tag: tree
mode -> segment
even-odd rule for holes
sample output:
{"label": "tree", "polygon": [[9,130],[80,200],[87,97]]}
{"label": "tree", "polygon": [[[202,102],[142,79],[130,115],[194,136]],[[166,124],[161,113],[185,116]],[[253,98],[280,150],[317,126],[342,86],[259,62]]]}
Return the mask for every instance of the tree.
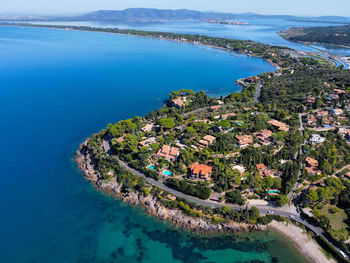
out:
{"label": "tree", "polygon": [[245,203],[241,196],[240,191],[236,190],[232,190],[234,191],[226,192],[225,197],[226,201],[233,204],[237,204],[241,206]]}
{"label": "tree", "polygon": [[312,203],[316,202],[320,199],[319,198],[318,194],[316,190],[313,189],[309,191],[309,192],[306,196],[307,200]]}
{"label": "tree", "polygon": [[282,207],[283,206],[289,203],[289,199],[286,195],[282,195],[282,194],[278,196],[276,201],[277,205]]}
{"label": "tree", "polygon": [[250,212],[250,219],[255,222],[256,222],[256,221],[260,216],[260,212],[258,208],[254,206],[252,206]]}
{"label": "tree", "polygon": [[175,127],[175,123],[173,119],[169,118],[162,118],[164,119],[160,119],[160,125],[163,127],[167,129],[171,129]]}

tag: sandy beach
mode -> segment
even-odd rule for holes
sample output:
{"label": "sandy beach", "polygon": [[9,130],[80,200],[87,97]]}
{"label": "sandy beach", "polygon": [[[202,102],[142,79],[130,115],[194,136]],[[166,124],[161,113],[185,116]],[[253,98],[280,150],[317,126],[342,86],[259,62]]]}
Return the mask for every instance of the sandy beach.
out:
{"label": "sandy beach", "polygon": [[321,248],[316,241],[309,237],[307,235],[302,228],[298,227],[291,223],[287,224],[288,223],[282,222],[273,221],[268,225],[275,230],[289,238],[297,246],[299,250],[311,260],[316,263],[336,263],[335,259],[328,259],[324,254]]}

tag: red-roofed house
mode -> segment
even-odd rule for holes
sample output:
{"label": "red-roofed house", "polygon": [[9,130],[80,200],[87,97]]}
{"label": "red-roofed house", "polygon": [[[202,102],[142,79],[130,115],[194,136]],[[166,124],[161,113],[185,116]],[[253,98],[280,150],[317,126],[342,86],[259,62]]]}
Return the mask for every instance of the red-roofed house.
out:
{"label": "red-roofed house", "polygon": [[272,131],[266,129],[261,131],[257,134],[257,138],[265,145],[267,145],[271,143],[271,141],[269,141],[269,139],[272,135]]}
{"label": "red-roofed house", "polygon": [[305,160],[306,164],[305,168],[309,174],[313,175],[317,174],[321,174],[321,172],[318,168],[319,163],[318,162],[318,161],[310,157],[307,157]]}
{"label": "red-roofed house", "polygon": [[253,137],[250,135],[237,135],[235,137],[238,141],[238,145],[239,143],[240,147],[245,147],[249,145],[249,144],[253,142]]}
{"label": "red-roofed house", "polygon": [[256,167],[261,177],[265,177],[270,176],[270,170],[265,166],[266,165],[262,163],[260,164],[256,164]]}
{"label": "red-roofed house", "polygon": [[272,125],[274,127],[278,129],[280,130],[278,131],[289,131],[289,126],[286,124],[273,119],[271,120],[269,120],[268,123]]}
{"label": "red-roofed house", "polygon": [[181,108],[185,106],[183,105],[185,105],[183,100],[181,99],[173,99],[171,102],[171,106],[178,108]]}
{"label": "red-roofed house", "polygon": [[196,164],[192,164],[190,170],[191,168],[191,174],[193,178],[199,179],[210,180],[210,175],[211,177],[213,167],[207,165],[195,163]]}
{"label": "red-roofed house", "polygon": [[157,153],[154,156],[154,157],[159,158],[164,158],[169,161],[175,161],[177,157],[178,157],[180,153],[178,148],[174,147],[170,147],[167,145],[163,145],[161,149],[159,149]]}
{"label": "red-roofed house", "polygon": [[216,138],[215,137],[210,135],[206,135],[203,139],[198,142],[198,147],[203,148],[207,147],[213,143],[214,142]]}
{"label": "red-roofed house", "polygon": [[316,111],[316,116],[321,117],[327,116],[329,113],[328,111],[318,111],[317,113]]}

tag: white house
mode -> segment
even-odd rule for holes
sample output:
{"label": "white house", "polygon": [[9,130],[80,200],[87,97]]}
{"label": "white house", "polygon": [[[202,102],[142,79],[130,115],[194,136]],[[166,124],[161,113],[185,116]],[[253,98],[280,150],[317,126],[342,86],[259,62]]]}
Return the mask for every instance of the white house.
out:
{"label": "white house", "polygon": [[325,138],[321,136],[318,134],[312,134],[309,140],[309,143],[323,143],[325,139]]}

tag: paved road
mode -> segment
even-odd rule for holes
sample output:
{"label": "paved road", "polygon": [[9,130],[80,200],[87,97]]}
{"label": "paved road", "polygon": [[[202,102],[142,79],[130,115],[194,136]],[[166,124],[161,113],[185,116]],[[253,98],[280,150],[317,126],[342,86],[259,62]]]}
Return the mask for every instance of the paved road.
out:
{"label": "paved road", "polygon": [[262,85],[261,81],[260,80],[257,86],[255,94],[255,99],[254,97],[255,102],[260,102],[261,93]]}

